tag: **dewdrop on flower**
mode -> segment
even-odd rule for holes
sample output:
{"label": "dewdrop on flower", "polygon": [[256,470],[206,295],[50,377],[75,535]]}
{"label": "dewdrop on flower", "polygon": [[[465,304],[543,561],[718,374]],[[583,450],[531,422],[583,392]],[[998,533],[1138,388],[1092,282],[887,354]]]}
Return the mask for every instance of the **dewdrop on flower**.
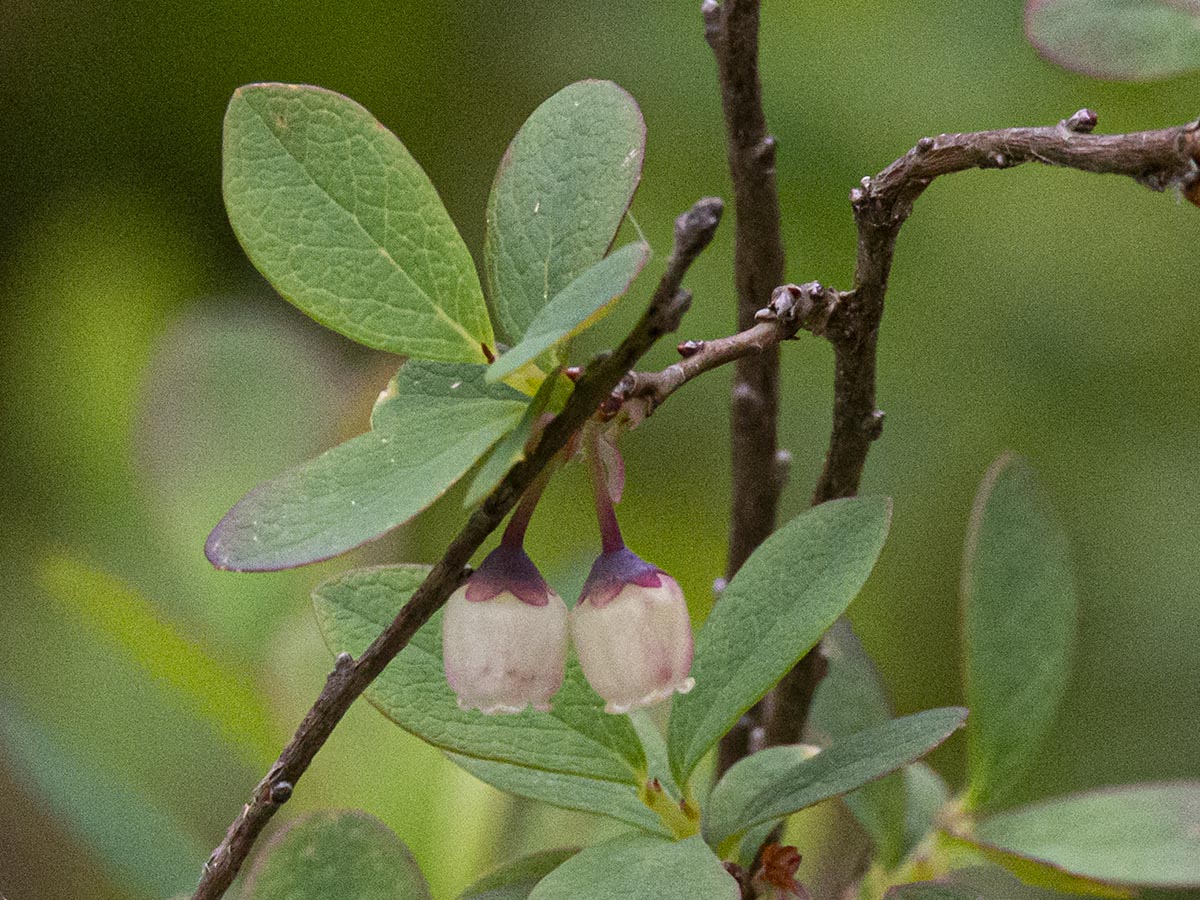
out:
{"label": "dewdrop on flower", "polygon": [[613,508],[609,486],[594,435],[589,447],[595,496],[604,550],[595,562],[570,618],[571,636],[587,681],[606,702],[607,713],[623,713],[691,690],[695,682],[689,675],[694,650],[690,621],[682,591],[675,579],[625,548]]}
{"label": "dewdrop on flower", "polygon": [[540,483],[526,496],[505,533],[501,543],[446,603],[442,626],[445,677],[457,695],[458,705],[465,710],[478,709],[485,714],[519,713],[529,706],[542,711],[550,710],[550,700],[562,684],[567,651],[568,615],[564,601],[550,588],[522,547],[523,536],[540,490]]}

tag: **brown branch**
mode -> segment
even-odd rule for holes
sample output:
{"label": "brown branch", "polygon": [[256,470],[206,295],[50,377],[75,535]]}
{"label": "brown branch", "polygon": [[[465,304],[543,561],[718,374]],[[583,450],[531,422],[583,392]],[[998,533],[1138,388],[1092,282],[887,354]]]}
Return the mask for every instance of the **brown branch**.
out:
{"label": "brown branch", "polygon": [[[744,331],[754,326],[756,312],[766,305],[773,289],[784,281],[784,257],[775,169],[775,140],[767,132],[758,67],[759,0],[706,0],[702,7],[706,37],[716,58],[727,136],[727,155],[734,190],[735,240],[734,268],[738,302],[737,329]],[[771,477],[776,450],[779,379],[778,350],[773,346],[738,360],[733,389],[732,424],[732,509],[726,577],[732,577],[755,548],[774,530],[781,484]]]}
{"label": "brown branch", "polygon": [[665,272],[644,315],[617,349],[589,366],[562,412],[550,422],[528,458],[514,466],[474,513],[403,609],[357,660],[341,653],[320,695],[273,766],[260,783],[205,866],[193,900],[216,900],[229,887],[257,838],[277,809],[290,798],[293,788],[352,703],[406,645],[416,631],[439,609],[461,580],[467,562],[491,532],[495,530],[528,487],[659,337],[674,330],[690,303],[690,293],[679,289],[686,270],[710,241],[721,216],[722,201],[706,197],[676,220],[674,248]]}
{"label": "brown branch", "polygon": [[[702,7],[706,37],[716,59],[727,138],[727,156],[734,190],[735,232],[735,281],[738,299],[738,328],[743,332],[753,327],[755,312],[764,306],[772,290],[783,282],[785,263],[775,171],[776,142],[768,133],[758,68],[759,0],[704,0]],[[781,471],[777,454],[777,427],[779,400],[779,357],[777,345],[738,359],[733,386],[731,414],[732,495],[726,579],[732,578],[751,553],[774,529],[786,470]],[[750,722],[736,727],[721,742],[717,764],[719,773],[747,754]]]}
{"label": "brown branch", "polygon": [[649,416],[672,394],[693,379],[713,369],[775,349],[783,341],[792,339],[801,328],[820,335],[825,333],[830,312],[835,309],[841,295],[815,282],[803,285],[783,285],[776,289],[769,304],[756,312],[756,325],[730,336],[708,341],[685,341],[677,347],[683,359],[658,372],[634,372],[621,384],[621,399],[626,403],[642,401],[642,415]]}
{"label": "brown branch", "polygon": [[1096,173],[1125,175],[1158,192],[1174,186],[1188,193],[1196,188],[1200,145],[1200,123],[1152,131],[1112,135],[1092,135],[1097,115],[1085,108],[1056,126],[1008,129],[922,138],[913,149],[850,193],[859,235],[854,290],[845,296],[829,333],[836,353],[835,398],[832,435],[824,468],[813,496],[814,503],[856,494],[870,445],[881,433],[884,415],[875,408],[876,343],[897,235],[913,209],[913,204],[936,177],[974,168],[1003,169],[1031,161]]}
{"label": "brown branch", "polygon": [[[1161,130],[1113,135],[1092,135],[1098,117],[1084,108],[1056,126],[1009,129],[921,138],[915,147],[873,178],[866,178],[850,195],[858,232],[855,289],[839,296],[824,329],[835,351],[833,426],[826,460],[813,495],[813,504],[857,494],[869,447],[882,433],[884,414],[876,407],[876,353],[878,333],[897,236],[918,198],[936,177],[974,168],[1001,169],[1032,162],[1077,169],[1091,173],[1125,175],[1154,190],[1178,189],[1195,203],[1200,185],[1200,121]],[[811,699],[825,668],[820,653],[810,652],[777,688],[765,727],[766,744],[800,741]]]}

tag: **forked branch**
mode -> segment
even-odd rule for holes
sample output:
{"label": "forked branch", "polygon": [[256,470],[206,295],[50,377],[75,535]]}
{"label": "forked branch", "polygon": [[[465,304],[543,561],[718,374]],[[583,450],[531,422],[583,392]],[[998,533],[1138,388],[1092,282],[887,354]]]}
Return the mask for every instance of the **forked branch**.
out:
{"label": "forked branch", "polygon": [[1095,173],[1125,175],[1154,190],[1178,189],[1195,202],[1200,168],[1200,121],[1161,130],[1112,135],[1093,135],[1097,114],[1084,108],[1055,126],[1007,129],[923,138],[906,154],[850,192],[858,233],[854,290],[844,296],[829,331],[836,355],[834,422],[827,459],[813,496],[814,504],[857,492],[869,446],[881,433],[884,415],[876,409],[875,386],[876,341],[897,236],[918,198],[937,177],[973,168],[1005,169],[1031,161]]}

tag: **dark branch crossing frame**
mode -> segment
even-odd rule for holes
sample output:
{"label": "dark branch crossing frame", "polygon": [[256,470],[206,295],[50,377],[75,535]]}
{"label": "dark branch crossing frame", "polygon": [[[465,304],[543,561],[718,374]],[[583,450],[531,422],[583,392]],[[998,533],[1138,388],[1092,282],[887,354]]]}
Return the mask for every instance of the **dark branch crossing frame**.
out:
{"label": "dark branch crossing frame", "polygon": [[[529,457],[515,466],[477,508],[409,602],[358,659],[341,653],[320,695],[207,862],[192,900],[216,900],[228,889],[270,818],[291,796],[295,786],[347,710],[462,581],[469,559],[514,507],[522,495],[602,405],[610,414],[615,404],[640,404],[648,415],[689,380],[727,363],[737,362],[732,411],[734,495],[727,576],[731,576],[773,529],[787,458],[777,449],[776,422],[779,399],[779,345],[803,329],[831,341],[835,356],[833,421],[827,457],[812,498],[814,504],[856,494],[871,444],[882,434],[883,414],[876,406],[876,346],[896,239],[915,202],[936,177],[974,168],[1003,169],[1029,162],[1127,176],[1156,191],[1176,189],[1196,203],[1200,194],[1200,120],[1172,128],[1118,135],[1094,135],[1096,113],[1083,109],[1056,125],[927,137],[873,178],[868,177],[849,194],[857,227],[857,259],[853,289],[843,292],[814,283],[782,286],[784,261],[774,169],[775,141],[767,133],[757,66],[759,0],[706,0],[702,7],[706,35],[718,62],[736,212],[735,259],[739,332],[725,338],[680,343],[681,361],[655,373],[633,372],[634,365],[659,338],[676,330],[691,301],[681,284],[686,271],[711,240],[723,211],[720,199],[704,198],[677,219],[672,256],[645,313],[617,349],[591,361],[562,413],[549,423]],[[822,668],[821,654],[814,649],[722,743],[718,759],[722,770],[759,747],[798,741]]]}

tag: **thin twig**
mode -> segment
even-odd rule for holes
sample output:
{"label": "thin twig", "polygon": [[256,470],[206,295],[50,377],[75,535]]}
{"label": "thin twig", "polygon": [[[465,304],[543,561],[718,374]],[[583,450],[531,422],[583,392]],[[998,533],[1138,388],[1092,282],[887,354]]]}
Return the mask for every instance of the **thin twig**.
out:
{"label": "thin twig", "polygon": [[1096,173],[1125,175],[1154,190],[1176,188],[1190,194],[1196,189],[1200,146],[1200,122],[1152,131],[1112,135],[1092,135],[1098,117],[1084,108],[1056,126],[1009,129],[921,138],[915,147],[873,178],[866,178],[850,195],[858,232],[858,246],[854,290],[845,296],[829,332],[836,354],[835,399],[832,434],[826,461],[813,497],[814,503],[856,494],[870,443],[881,435],[884,414],[876,409],[875,388],[876,343],[897,235],[917,199],[936,177],[973,168],[1004,169],[1031,161]]}
{"label": "thin twig", "polygon": [[[706,36],[716,59],[726,129],[728,162],[734,191],[735,237],[734,262],[739,331],[753,328],[756,311],[766,306],[772,291],[783,282],[785,262],[775,168],[776,142],[768,133],[758,68],[759,0],[707,0],[702,6]],[[776,448],[779,381],[779,351],[772,345],[759,354],[739,358],[734,379],[732,417],[732,509],[726,577],[731,578],[754,549],[774,530],[780,487],[770,476]]]}
{"label": "thin twig", "polygon": [[733,335],[709,341],[689,341],[681,343],[678,349],[684,359],[657,372],[635,372],[622,383],[623,401],[627,403],[640,400],[644,406],[642,414],[648,416],[672,394],[693,379],[711,370],[732,362],[759,355],[794,337],[799,330],[804,329],[820,335],[825,333],[829,316],[840,299],[840,294],[815,282],[803,285],[785,285],[776,289],[769,304],[756,312],[756,323],[752,327]]}
{"label": "thin twig", "polygon": [[[760,0],[705,0],[702,6],[706,37],[716,59],[726,130],[727,157],[734,190],[735,234],[734,272],[738,301],[738,328],[743,332],[753,327],[755,312],[765,306],[772,290],[783,282],[785,263],[775,169],[776,141],[767,131],[758,66]],[[739,357],[735,373],[731,409],[732,495],[726,579],[732,578],[748,557],[775,528],[778,503],[783,486],[776,461],[779,396],[779,353],[776,345],[768,345],[758,353]],[[748,730],[756,714],[752,710],[745,727],[738,726],[722,740],[717,763],[719,773],[747,753]]]}
{"label": "thin twig", "polygon": [[548,424],[539,442],[526,459],[514,466],[474,513],[403,609],[357,660],[341,653],[320,695],[273,766],[260,783],[205,866],[193,900],[216,900],[229,887],[261,832],[276,810],[290,798],[294,787],[352,703],[406,645],[416,631],[441,607],[460,581],[468,560],[502,521],[528,487],[658,338],[676,329],[690,302],[690,294],[679,287],[686,270],[710,241],[722,214],[721,200],[706,197],[676,220],[674,247],[665,272],[643,317],[616,350],[589,365],[562,412]]}

